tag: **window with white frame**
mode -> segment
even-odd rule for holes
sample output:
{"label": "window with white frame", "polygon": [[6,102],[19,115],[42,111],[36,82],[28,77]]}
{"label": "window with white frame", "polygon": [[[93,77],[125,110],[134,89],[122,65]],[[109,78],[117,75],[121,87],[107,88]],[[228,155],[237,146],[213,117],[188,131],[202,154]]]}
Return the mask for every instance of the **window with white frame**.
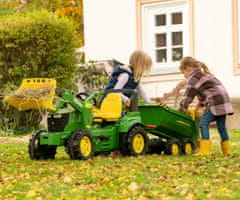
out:
{"label": "window with white frame", "polygon": [[235,75],[239,75],[240,73],[240,38],[240,0],[232,0],[232,4],[233,22],[233,55],[234,73]]}
{"label": "window with white frame", "polygon": [[152,73],[174,73],[178,71],[178,65],[181,58],[189,53],[188,28],[187,20],[186,5],[185,1],[178,2],[174,1],[176,3],[169,3],[169,1],[164,2],[156,4],[149,4],[143,5],[142,10],[142,47],[152,56],[154,63]]}

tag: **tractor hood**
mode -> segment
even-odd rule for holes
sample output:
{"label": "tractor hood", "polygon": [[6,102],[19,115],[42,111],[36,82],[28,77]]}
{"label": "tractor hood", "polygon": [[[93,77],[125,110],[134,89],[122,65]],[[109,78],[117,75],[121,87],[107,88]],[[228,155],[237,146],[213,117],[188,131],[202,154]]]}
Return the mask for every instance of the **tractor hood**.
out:
{"label": "tractor hood", "polygon": [[51,114],[55,115],[62,114],[66,114],[71,113],[76,111],[74,108],[69,105],[68,107],[62,108],[57,109],[56,111],[51,113]]}

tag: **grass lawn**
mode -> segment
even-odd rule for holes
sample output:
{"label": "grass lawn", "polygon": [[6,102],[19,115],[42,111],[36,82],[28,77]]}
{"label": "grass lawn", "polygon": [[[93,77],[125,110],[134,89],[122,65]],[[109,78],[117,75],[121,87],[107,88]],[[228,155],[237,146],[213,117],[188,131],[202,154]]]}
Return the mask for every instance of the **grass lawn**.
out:
{"label": "grass lawn", "polygon": [[33,161],[29,159],[27,151],[27,143],[17,140],[0,140],[0,199],[107,199],[138,199],[138,200],[151,199],[240,199],[240,131],[231,131],[231,138],[234,154],[232,157],[223,157],[220,148],[218,135],[214,133],[212,138],[213,142],[213,154],[208,157],[184,156],[148,155],[137,157],[127,157],[99,156],[87,161],[74,161],[69,159],[63,148],[59,148],[57,155],[55,160],[41,161]]}

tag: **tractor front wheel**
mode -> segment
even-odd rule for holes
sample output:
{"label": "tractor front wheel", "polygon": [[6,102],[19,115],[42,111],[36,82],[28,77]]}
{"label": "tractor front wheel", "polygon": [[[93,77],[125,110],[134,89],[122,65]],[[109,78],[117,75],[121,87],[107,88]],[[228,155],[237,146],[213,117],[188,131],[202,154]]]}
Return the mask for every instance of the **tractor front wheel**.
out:
{"label": "tractor front wheel", "polygon": [[57,147],[56,146],[42,145],[40,143],[40,136],[42,132],[46,132],[42,130],[41,130],[32,135],[32,136],[29,141],[28,148],[29,155],[31,159],[36,160],[40,160],[53,159],[55,158],[56,150]]}
{"label": "tractor front wheel", "polygon": [[92,157],[94,152],[94,149],[93,140],[90,134],[90,133],[85,130],[82,129],[82,130],[77,131],[72,134],[67,143],[66,149],[67,147],[67,152],[69,155],[71,159],[78,160],[86,160]]}
{"label": "tractor front wheel", "polygon": [[131,155],[136,156],[145,154],[147,150],[148,146],[148,137],[143,127],[139,126],[134,126],[127,134],[123,134],[122,136],[121,147],[121,151],[123,155]]}

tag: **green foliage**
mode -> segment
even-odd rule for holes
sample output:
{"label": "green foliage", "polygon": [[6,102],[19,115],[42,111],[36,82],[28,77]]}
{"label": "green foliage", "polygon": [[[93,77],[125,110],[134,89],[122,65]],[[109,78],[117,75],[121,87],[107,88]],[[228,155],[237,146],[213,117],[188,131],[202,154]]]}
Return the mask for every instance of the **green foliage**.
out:
{"label": "green foliage", "polygon": [[[54,14],[43,10],[36,12],[22,14],[18,13],[11,15],[6,15],[0,16],[0,87],[1,95],[7,94],[10,91],[19,87],[21,80],[27,77],[42,77],[55,78],[58,84],[57,88],[74,88],[75,82],[76,61],[75,57],[76,39],[76,28],[72,22],[66,18],[59,18]],[[40,115],[34,112],[24,113],[19,113],[1,101],[0,104],[0,125],[7,123],[8,128],[14,128],[17,126],[22,126],[30,120],[29,125],[30,126],[38,124],[36,117]]]}
{"label": "green foliage", "polygon": [[83,85],[86,92],[89,92],[103,90],[106,85],[108,81],[108,77],[106,73],[101,71],[96,70],[96,62],[94,61],[88,61],[90,62],[80,64],[77,70],[77,79],[80,80]]}
{"label": "green foliage", "polygon": [[27,143],[22,143],[24,138],[0,138],[0,199],[87,199],[136,199],[140,200],[169,199],[189,200],[208,199],[240,199],[240,193],[239,187],[240,181],[239,161],[240,151],[239,144],[240,136],[239,130],[230,134],[232,140],[234,156],[228,157],[223,157],[220,151],[219,135],[214,133],[213,148],[213,153],[210,157],[186,156],[148,155],[136,157],[115,157],[114,154],[107,156],[96,156],[92,160],[82,161],[73,161],[68,158],[63,148],[59,148],[56,159],[38,162],[30,160],[26,149]]}
{"label": "green foliage", "polygon": [[57,15],[62,17],[63,16],[68,17],[73,20],[76,24],[77,28],[78,36],[77,40],[78,46],[83,46],[84,41],[83,34],[83,1],[81,0],[20,0],[0,0],[0,15],[4,14],[10,14],[16,12],[21,12],[21,13],[29,11],[35,11],[43,9],[45,9],[52,12],[57,14]]}

